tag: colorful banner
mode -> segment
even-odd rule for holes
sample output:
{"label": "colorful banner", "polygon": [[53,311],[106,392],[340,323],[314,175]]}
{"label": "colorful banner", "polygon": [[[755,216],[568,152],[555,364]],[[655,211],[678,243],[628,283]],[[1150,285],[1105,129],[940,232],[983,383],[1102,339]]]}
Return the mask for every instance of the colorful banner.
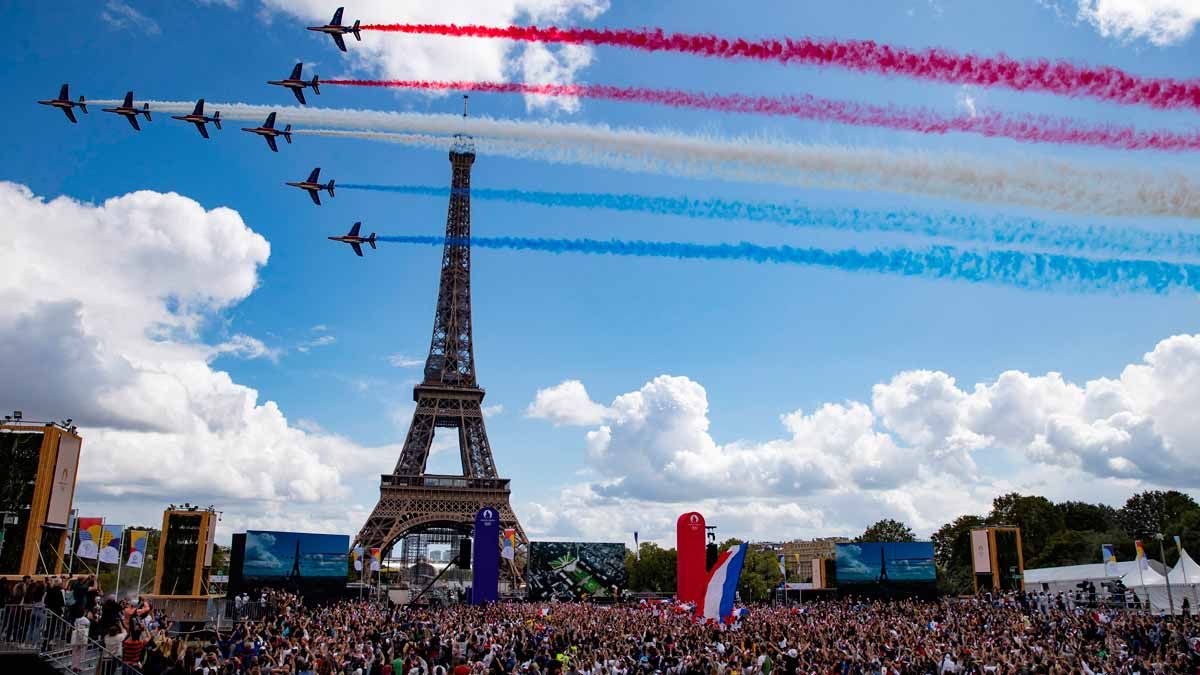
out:
{"label": "colorful banner", "polygon": [[99,551],[103,518],[82,517],[77,519],[78,535],[78,543],[76,553],[80,558],[96,559]]}
{"label": "colorful banner", "polygon": [[704,516],[697,511],[681,514],[677,521],[677,588],[676,601],[693,603],[698,607],[702,606],[707,574],[706,561],[706,530]]}
{"label": "colorful banner", "polygon": [[362,559],[363,551],[361,545],[357,545],[351,550],[350,557],[355,571],[362,571],[363,567],[363,563]]}
{"label": "colorful banner", "polygon": [[1139,568],[1143,570],[1149,569],[1149,562],[1144,550],[1142,540],[1135,540],[1136,557]]}
{"label": "colorful banner", "polygon": [[781,553],[778,557],[778,567],[782,577],[781,584],[786,583],[787,573],[786,575],[785,555]]}
{"label": "colorful banner", "polygon": [[122,541],[123,525],[119,524],[105,524],[102,528],[101,532],[98,558],[100,562],[111,564],[118,564],[121,562],[120,555],[120,549]]}
{"label": "colorful banner", "polygon": [[499,556],[499,548],[495,545],[500,535],[498,510],[491,507],[485,507],[476,512],[473,545],[471,604],[478,605],[496,602],[498,596]]}
{"label": "colorful banner", "polygon": [[1181,539],[1181,535],[1175,535],[1174,534],[1173,539],[1176,545],[1177,549],[1182,551]]}
{"label": "colorful banner", "polygon": [[1113,545],[1109,544],[1102,544],[1102,558],[1104,562],[1106,576],[1120,576],[1119,569]]}
{"label": "colorful banner", "polygon": [[711,573],[706,575],[702,604],[697,606],[696,614],[706,619],[727,622],[733,614],[733,606],[748,545],[743,542],[721,553]]}
{"label": "colorful banner", "polygon": [[503,530],[501,541],[501,548],[500,553],[501,557],[510,561],[514,561],[517,543],[516,538],[516,530],[513,528],[507,528]]}
{"label": "colorful banner", "polygon": [[381,567],[381,556],[382,550],[379,548],[371,548],[369,552],[371,560],[370,565],[370,571],[380,571]]}
{"label": "colorful banner", "polygon": [[148,530],[131,530],[130,535],[130,552],[125,566],[140,568],[143,566],[146,547],[148,542]]}

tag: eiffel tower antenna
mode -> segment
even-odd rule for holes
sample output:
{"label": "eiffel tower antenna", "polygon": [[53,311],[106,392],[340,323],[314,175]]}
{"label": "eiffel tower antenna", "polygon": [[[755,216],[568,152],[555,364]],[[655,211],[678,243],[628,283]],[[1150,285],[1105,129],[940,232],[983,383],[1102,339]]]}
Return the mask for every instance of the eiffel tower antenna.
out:
{"label": "eiffel tower antenna", "polygon": [[468,116],[468,107],[469,95],[465,94],[463,96],[463,117],[465,120]]}
{"label": "eiffel tower antenna", "polygon": [[[458,135],[449,152],[452,177],[438,295],[429,350],[422,382],[414,387],[415,408],[403,449],[392,473],[381,475],[380,500],[354,540],[366,550],[378,547],[386,553],[403,536],[448,527],[464,535],[471,530],[477,510],[489,505],[500,513],[501,528],[516,528],[520,541],[528,542],[511,506],[509,480],[498,476],[484,421],[481,404],[486,392],[477,385],[473,348],[470,238],[471,234],[470,179],[475,153],[470,136]],[[454,428],[457,433],[462,472],[459,476],[428,474],[426,470],[435,428]]]}

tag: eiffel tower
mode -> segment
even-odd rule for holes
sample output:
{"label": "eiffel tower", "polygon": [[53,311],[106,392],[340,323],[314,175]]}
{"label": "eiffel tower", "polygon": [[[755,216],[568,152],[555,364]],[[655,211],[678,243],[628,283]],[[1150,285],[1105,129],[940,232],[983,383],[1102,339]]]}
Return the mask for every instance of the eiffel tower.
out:
{"label": "eiffel tower", "polygon": [[[380,499],[355,540],[366,549],[377,547],[386,552],[403,536],[437,528],[448,528],[465,534],[472,529],[476,512],[487,505],[499,510],[502,528],[516,528],[519,541],[528,541],[510,505],[509,480],[498,476],[480,405],[486,392],[477,385],[472,341],[470,275],[470,175],[475,156],[473,141],[467,136],[456,136],[449,157],[453,174],[433,333],[422,382],[414,387],[415,409],[402,452],[393,472],[381,476]],[[429,474],[425,472],[436,427],[456,429],[462,468],[461,476]]]}

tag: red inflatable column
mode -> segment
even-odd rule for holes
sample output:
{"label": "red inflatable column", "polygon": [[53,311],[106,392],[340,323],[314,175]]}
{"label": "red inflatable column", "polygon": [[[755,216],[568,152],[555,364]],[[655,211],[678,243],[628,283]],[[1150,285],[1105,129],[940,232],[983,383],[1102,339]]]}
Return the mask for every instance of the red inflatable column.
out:
{"label": "red inflatable column", "polygon": [[677,521],[677,601],[701,603],[706,581],[706,533],[704,516],[697,512],[689,512],[680,516]]}

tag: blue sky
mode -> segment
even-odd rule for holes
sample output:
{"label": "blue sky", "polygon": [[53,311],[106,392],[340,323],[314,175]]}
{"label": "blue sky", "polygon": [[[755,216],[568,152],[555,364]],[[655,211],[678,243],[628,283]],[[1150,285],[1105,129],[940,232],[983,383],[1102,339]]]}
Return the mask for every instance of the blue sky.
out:
{"label": "blue sky", "polygon": [[[877,517],[899,516],[925,532],[1011,488],[1118,503],[1136,489],[1190,481],[1200,430],[1168,402],[1200,397],[1195,295],[1075,294],[747,263],[475,251],[473,278],[477,370],[493,413],[486,422],[500,472],[514,479],[514,505],[531,535],[613,540],[636,528],[661,538],[676,514],[699,507],[731,535],[772,538],[855,532]],[[206,142],[189,126],[159,115],[139,133],[95,107],[74,126],[32,100],[52,97],[62,81],[90,99],[117,98],[131,87],[140,98],[291,105],[288,92],[264,85],[303,59],[307,74],[478,79],[548,77],[527,46],[369,33],[344,56],[325,37],[303,31],[338,3],[261,0],[158,3],[116,0],[3,8],[0,19],[22,27],[6,57],[0,180],[27,186],[34,197],[95,203],[141,190],[182,195],[210,212],[190,215],[204,232],[230,208],[270,249],[238,229],[184,281],[165,269],[139,276],[146,259],[80,225],[13,219],[0,228],[38,242],[9,252],[25,272],[0,280],[0,296],[16,304],[8,323],[62,345],[79,336],[101,365],[80,367],[67,346],[33,362],[14,353],[0,359],[33,381],[56,381],[58,367],[96,381],[71,395],[0,384],[0,407],[86,420],[80,508],[143,522],[169,501],[209,501],[225,507],[228,530],[298,523],[314,530],[353,534],[377,495],[378,474],[392,469],[407,428],[418,367],[395,367],[391,362],[423,359],[428,348],[440,251],[383,244],[361,260],[324,239],[361,220],[367,232],[439,235],[445,223],[446,199],[343,190],[319,208],[282,182],[302,179],[314,165],[340,183],[448,184],[446,153],[365,141],[301,137],[275,155],[231,121]],[[1184,2],[1076,1],[795,3],[625,2],[594,0],[512,0],[496,3],[417,3],[389,14],[378,1],[347,7],[350,21],[538,21],[754,36],[822,36],[1113,65],[1143,75],[1189,78],[1200,51],[1195,36],[1164,32],[1137,12],[1176,8],[1185,27],[1200,19]],[[966,113],[968,106],[1182,130],[1195,129],[1194,114],[798,67],[597,48],[551,74],[564,81],[771,95],[804,94]],[[1069,159],[1090,166],[1197,172],[1193,156],[1025,144],[960,135],[931,137],[859,127],[591,101],[569,110],[512,96],[475,95],[474,114],[930,152],[958,152],[999,161]],[[823,190],[667,176],[480,156],[472,172],[475,187],[724,197],[838,206],[1030,215],[1083,224],[1193,228],[1185,219],[1071,217],[878,192]],[[474,234],[760,243],[868,249],[915,240],[639,214],[559,209],[478,200],[473,207]],[[458,98],[325,86],[313,106],[455,113]],[[76,327],[57,329],[38,303],[39,285],[65,248],[81,281],[61,284],[46,298],[77,308]],[[145,320],[157,335],[125,334],[122,305],[108,296],[164,307]],[[1124,404],[1097,408],[1082,389],[1110,377]],[[119,217],[170,219],[172,206],[123,204]],[[980,408],[1002,411],[1002,394],[1037,409],[982,421]],[[209,245],[178,232],[169,261]],[[209,298],[194,309],[170,306],[179,287]],[[1007,370],[1023,375],[1026,389],[993,387]],[[285,436],[254,425],[270,414],[285,418]],[[1157,367],[1142,361],[1171,335],[1187,338],[1162,348]],[[431,468],[451,468],[457,453],[440,452]],[[657,486],[675,474],[691,495]],[[1161,466],[1139,457],[1168,448]],[[791,477],[762,489],[763,476]],[[80,290],[95,266],[96,288]],[[268,434],[274,448],[256,458]]]}

